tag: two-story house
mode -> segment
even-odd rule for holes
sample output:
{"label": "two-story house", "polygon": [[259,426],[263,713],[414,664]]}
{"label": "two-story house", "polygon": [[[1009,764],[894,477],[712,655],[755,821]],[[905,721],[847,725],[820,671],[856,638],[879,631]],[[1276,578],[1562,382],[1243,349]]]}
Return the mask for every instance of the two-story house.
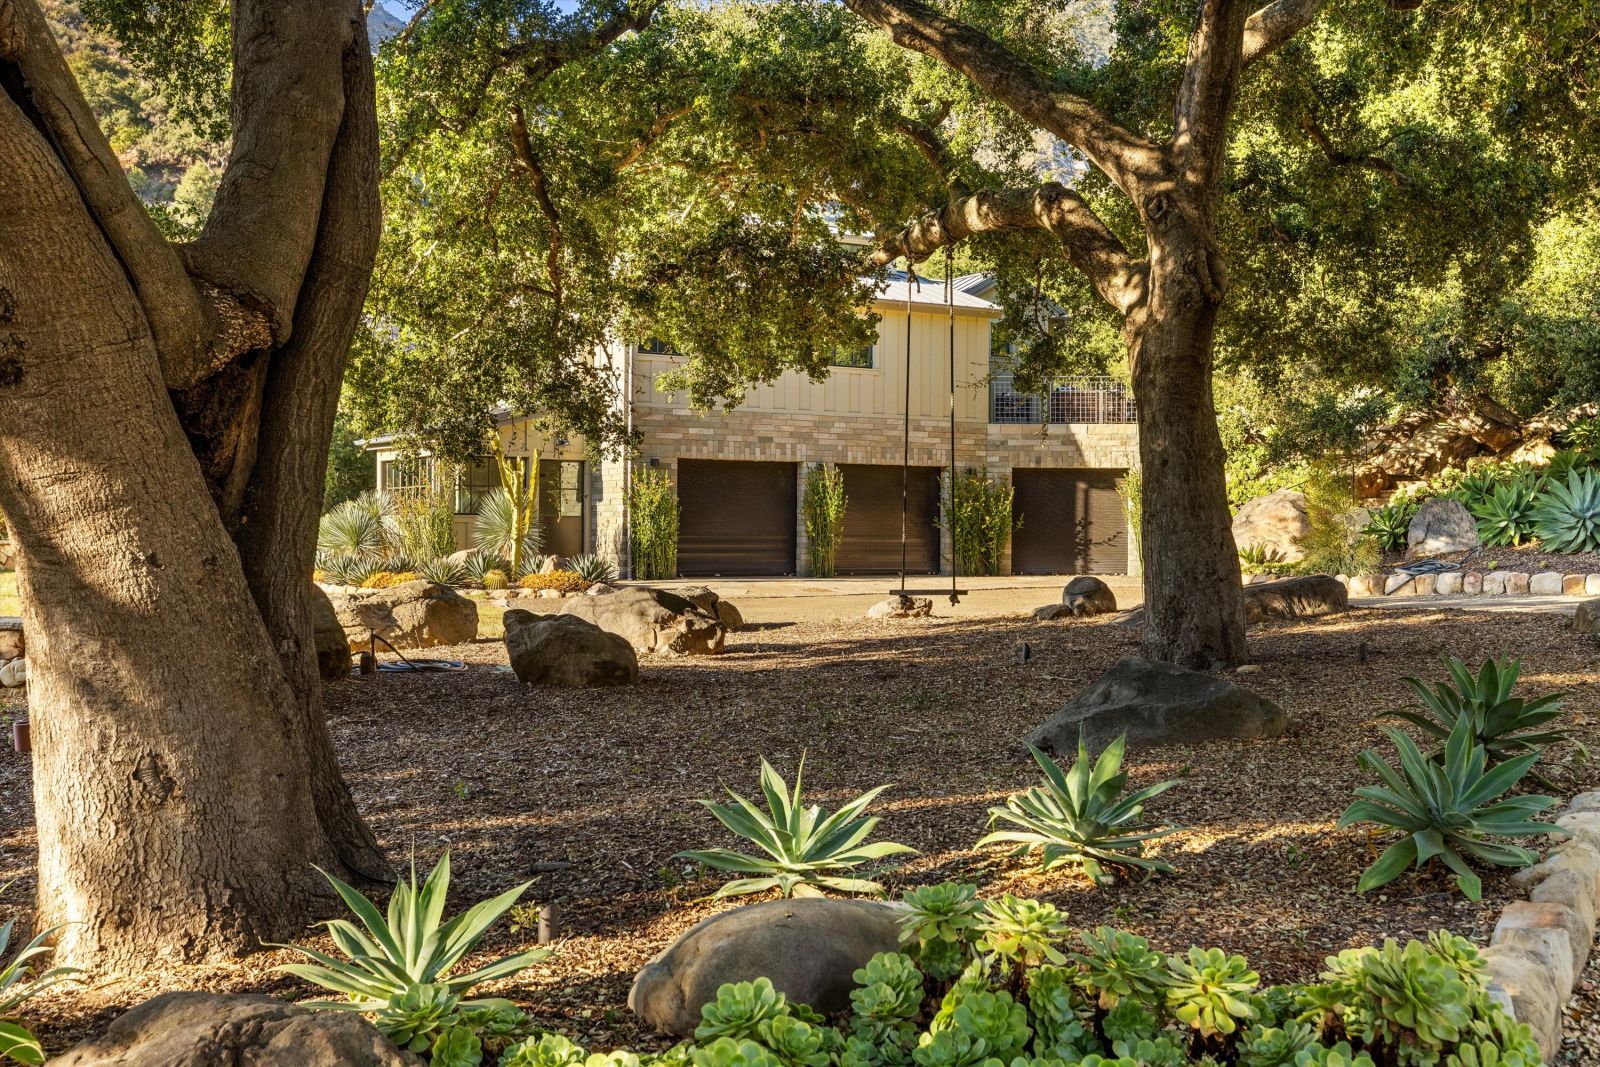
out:
{"label": "two-story house", "polygon": [[[901,565],[902,457],[908,462],[908,570],[936,574],[948,568],[949,546],[938,522],[942,479],[950,467],[951,317],[939,284],[910,289],[903,273],[885,283],[873,307],[881,317],[877,340],[869,349],[844,355],[823,382],[792,371],[749,391],[743,404],[731,412],[696,413],[681,395],[661,392],[656,382],[679,358],[659,344],[618,345],[607,355],[641,446],[633,457],[599,458],[587,454],[582,440],[546,439],[509,411],[499,422],[508,455],[540,455],[541,515],[547,550],[565,555],[591,550],[616,561],[623,576],[629,574],[627,487],[639,468],[658,468],[669,473],[680,501],[679,572],[685,576],[803,574],[808,554],[799,504],[806,466],[823,463],[841,468],[848,504],[836,569],[842,574],[891,574]],[[1134,569],[1125,513],[1114,483],[1138,460],[1133,405],[1122,384],[1107,378],[1058,378],[1040,395],[1017,394],[991,344],[991,326],[1002,312],[985,298],[986,278],[959,278],[954,294],[956,466],[962,470],[986,467],[992,477],[1011,479],[1019,524],[1004,565],[1013,573],[1127,573]],[[458,541],[469,545],[475,500],[496,483],[492,461],[467,467],[457,484]],[[430,464],[404,461],[384,438],[376,441],[380,489],[396,490],[430,475]]]}

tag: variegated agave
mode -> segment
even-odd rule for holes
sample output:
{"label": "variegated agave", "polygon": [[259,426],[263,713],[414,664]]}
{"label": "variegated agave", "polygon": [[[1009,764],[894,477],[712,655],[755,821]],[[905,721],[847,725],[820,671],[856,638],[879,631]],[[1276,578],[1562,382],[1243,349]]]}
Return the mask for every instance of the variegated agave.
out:
{"label": "variegated agave", "polygon": [[824,888],[852,894],[878,894],[884,890],[878,882],[840,875],[867,862],[916,850],[894,842],[867,842],[880,819],[861,814],[887,786],[879,786],[857,797],[829,816],[818,806],[802,807],[803,759],[792,792],[777,771],[762,758],[760,781],[768,808],[766,812],[731,789],[726,790],[733,804],[700,801],[725,827],[759,847],[764,857],[719,848],[681,852],[677,855],[715,869],[753,875],[726,883],[714,896],[725,897],[779,889],[784,896],[819,896]]}
{"label": "variegated agave", "polygon": [[1011,797],[1004,806],[990,808],[991,826],[1003,822],[1017,828],[991,831],[977,845],[1015,844],[1014,857],[1039,849],[1042,871],[1075,862],[1099,885],[1115,881],[1105,867],[1129,867],[1171,873],[1171,866],[1143,854],[1145,843],[1176,831],[1176,827],[1154,827],[1144,819],[1144,803],[1174,786],[1176,781],[1161,782],[1122,796],[1128,777],[1121,769],[1127,736],[1114,740],[1092,763],[1081,730],[1077,758],[1070,771],[1064,772],[1045,753],[1029,746],[1034,758],[1046,776],[1043,783]]}

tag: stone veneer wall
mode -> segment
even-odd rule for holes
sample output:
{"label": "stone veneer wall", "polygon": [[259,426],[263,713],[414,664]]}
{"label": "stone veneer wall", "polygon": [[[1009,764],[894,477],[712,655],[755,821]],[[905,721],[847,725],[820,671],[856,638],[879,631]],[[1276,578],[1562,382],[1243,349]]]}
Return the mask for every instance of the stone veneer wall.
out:
{"label": "stone veneer wall", "polygon": [[[700,415],[686,408],[641,404],[635,408],[635,426],[644,434],[641,452],[634,462],[639,467],[654,465],[675,479],[678,459],[840,464],[900,465],[902,458],[902,418],[741,410]],[[1125,468],[1137,464],[1137,428],[1132,424],[1087,424],[1051,425],[1043,435],[1039,425],[991,424],[962,420],[957,423],[957,465],[960,470],[987,466],[991,475],[1007,478],[1014,468]],[[623,525],[621,461],[604,462],[600,480],[607,488],[608,500],[595,503],[597,551],[611,555],[625,571],[626,537],[616,535]],[[910,425],[909,463],[949,469],[949,422],[943,418],[913,418]],[[796,479],[797,565],[805,572],[807,544],[797,496],[804,491],[803,470]],[[949,560],[948,535],[941,534],[941,555]],[[616,485],[615,504],[608,499],[611,485]],[[1009,547],[1001,569],[1009,571]]]}

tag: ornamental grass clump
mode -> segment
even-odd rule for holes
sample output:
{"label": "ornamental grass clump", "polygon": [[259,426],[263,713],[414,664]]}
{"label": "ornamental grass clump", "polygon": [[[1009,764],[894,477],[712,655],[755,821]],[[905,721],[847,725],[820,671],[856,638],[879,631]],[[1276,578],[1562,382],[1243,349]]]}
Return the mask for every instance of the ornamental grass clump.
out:
{"label": "ornamental grass clump", "polygon": [[1009,798],[1005,805],[989,809],[991,827],[1001,823],[1016,828],[995,830],[976,842],[979,847],[995,844],[1015,844],[1011,854],[1020,857],[1038,849],[1043,872],[1068,864],[1079,865],[1097,885],[1114,883],[1114,868],[1132,868],[1153,872],[1172,872],[1170,865],[1143,854],[1147,842],[1175,832],[1177,828],[1154,826],[1144,819],[1144,803],[1174,786],[1176,781],[1163,782],[1123,795],[1128,776],[1121,768],[1126,742],[1126,734],[1109,744],[1096,760],[1090,760],[1084,735],[1080,729],[1077,759],[1066,773],[1043,752],[1030,746],[1033,757],[1045,775],[1044,783]]}
{"label": "ornamental grass clump", "polygon": [[844,489],[843,472],[838,468],[817,464],[807,471],[801,507],[806,532],[812,576],[827,579],[834,576],[837,551],[842,538],[845,515],[848,502]]}
{"label": "ornamental grass clump", "polygon": [[677,855],[715,869],[753,875],[724,884],[714,896],[718,898],[778,889],[783,896],[821,896],[824,889],[850,894],[882,894],[883,887],[874,881],[846,876],[842,873],[888,856],[915,852],[908,846],[892,842],[868,842],[880,819],[862,813],[889,786],[879,786],[853,799],[830,815],[817,806],[802,806],[803,758],[792,789],[763,757],[759,782],[767,804],[766,812],[731,789],[725,789],[733,803],[721,804],[707,800],[699,801],[728,829],[759,847],[765,855],[752,855],[722,848],[681,852]]}
{"label": "ornamental grass clump", "polygon": [[677,552],[680,516],[679,503],[670,479],[664,470],[645,468],[635,472],[628,493],[633,570],[634,577],[645,580],[671,579],[677,577]]}
{"label": "ornamental grass clump", "polygon": [[963,472],[947,484],[941,510],[941,523],[949,532],[959,573],[970,575],[997,575],[1011,533],[1022,524],[1022,516],[1013,517],[1014,490],[1008,480],[991,478],[986,468]]}

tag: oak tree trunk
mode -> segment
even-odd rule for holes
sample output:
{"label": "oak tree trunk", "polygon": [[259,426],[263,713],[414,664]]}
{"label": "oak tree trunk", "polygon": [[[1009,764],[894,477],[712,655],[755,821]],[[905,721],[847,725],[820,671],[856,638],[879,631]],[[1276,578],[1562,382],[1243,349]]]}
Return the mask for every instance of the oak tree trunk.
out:
{"label": "oak tree trunk", "polygon": [[1226,495],[1224,454],[1215,414],[1212,383],[1214,328],[1222,294],[1220,260],[1213,242],[1186,221],[1169,228],[1152,230],[1148,304],[1126,324],[1138,421],[1144,498],[1141,533],[1144,560],[1145,630],[1143,646],[1145,656],[1200,669],[1236,665],[1245,659],[1246,647],[1240,570]]}
{"label": "oak tree trunk", "polygon": [[[344,360],[369,279],[378,226],[371,62],[359,3],[235,3],[235,159],[245,159],[202,240],[176,257],[149,226],[70,79],[33,0],[0,0],[0,277],[0,507],[23,551],[18,580],[29,641],[40,925],[64,924],[56,959],[104,974],[149,966],[153,958],[190,961],[236,953],[293,936],[333,905],[316,865],[362,880],[385,877],[388,869],[337,768],[322,717],[307,599],[323,470]],[[310,86],[293,116],[278,106],[288,87]],[[308,160],[299,141],[327,132]],[[301,216],[271,221],[278,205]]]}

